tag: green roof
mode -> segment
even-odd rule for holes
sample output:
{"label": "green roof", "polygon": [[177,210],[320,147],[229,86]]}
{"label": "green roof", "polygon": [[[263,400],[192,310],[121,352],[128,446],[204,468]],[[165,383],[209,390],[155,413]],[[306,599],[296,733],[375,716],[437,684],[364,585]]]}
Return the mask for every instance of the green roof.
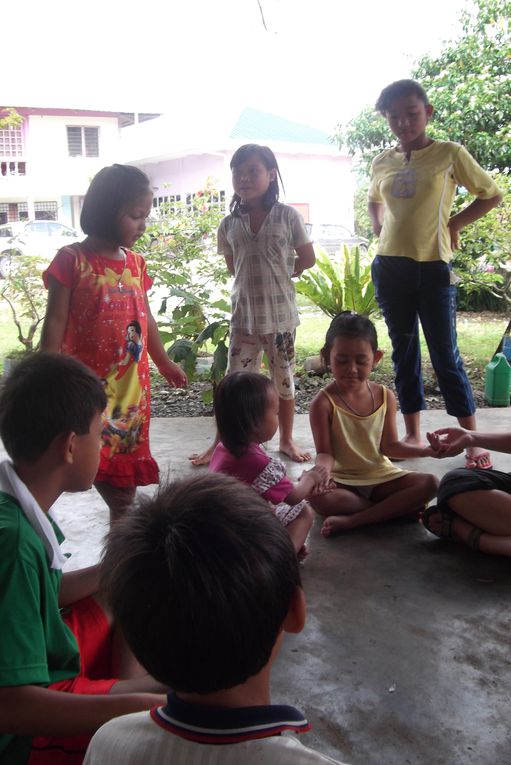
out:
{"label": "green roof", "polygon": [[246,108],[241,114],[230,135],[231,138],[250,139],[270,142],[275,141],[308,144],[322,144],[331,146],[331,142],[328,134],[318,129],[277,116],[250,108]]}

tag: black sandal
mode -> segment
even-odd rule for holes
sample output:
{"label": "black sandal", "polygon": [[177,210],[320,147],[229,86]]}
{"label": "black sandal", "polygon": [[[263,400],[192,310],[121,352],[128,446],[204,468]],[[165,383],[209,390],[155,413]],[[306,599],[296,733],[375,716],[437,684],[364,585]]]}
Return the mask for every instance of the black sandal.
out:
{"label": "black sandal", "polygon": [[471,530],[468,536],[467,540],[467,544],[471,549],[475,551],[479,551],[480,547],[480,537],[484,532],[480,529],[474,526]]}
{"label": "black sandal", "polygon": [[[454,539],[452,532],[452,522],[456,514],[446,506],[431,505],[423,513],[421,518],[423,526],[431,533],[440,538],[452,540]],[[430,529],[429,520],[434,513],[439,513],[441,520],[441,525],[440,534]]]}

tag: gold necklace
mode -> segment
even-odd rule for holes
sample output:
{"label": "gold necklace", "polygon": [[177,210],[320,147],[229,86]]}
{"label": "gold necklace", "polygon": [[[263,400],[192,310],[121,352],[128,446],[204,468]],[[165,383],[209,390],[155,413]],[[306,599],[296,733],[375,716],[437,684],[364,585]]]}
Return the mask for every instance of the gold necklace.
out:
{"label": "gold necklace", "polygon": [[[340,392],[339,385],[338,387],[337,381],[333,380],[335,385],[337,394],[343,404],[357,416],[362,417],[369,415],[363,415],[355,410],[353,406],[348,403],[343,397]],[[375,410],[375,401],[374,397],[369,381],[366,381],[367,388],[371,397],[372,405],[371,412],[368,414],[372,414]]]}

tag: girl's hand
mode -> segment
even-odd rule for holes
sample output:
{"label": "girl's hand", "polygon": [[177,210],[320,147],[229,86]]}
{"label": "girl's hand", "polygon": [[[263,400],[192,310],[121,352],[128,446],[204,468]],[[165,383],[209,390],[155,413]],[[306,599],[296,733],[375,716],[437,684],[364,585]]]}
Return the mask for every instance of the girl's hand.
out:
{"label": "girl's hand", "polygon": [[448,227],[450,238],[451,249],[454,251],[459,249],[460,245],[459,238],[459,234],[460,228],[457,224],[454,218],[451,218],[448,223]]}
{"label": "girl's hand", "polygon": [[307,476],[314,482],[314,485],[321,483],[328,479],[328,472],[325,467],[316,465],[308,470],[303,471],[301,475],[299,480]]}
{"label": "girl's hand", "polygon": [[170,386],[174,388],[182,387],[186,387],[188,383],[187,377],[181,367],[170,359],[169,362],[165,370],[160,370],[161,373],[165,378]]}
{"label": "girl's hand", "polygon": [[308,470],[303,472],[300,478],[307,476],[313,481],[313,493],[321,493],[328,487],[330,480],[330,474],[326,467],[321,465],[316,465]]}

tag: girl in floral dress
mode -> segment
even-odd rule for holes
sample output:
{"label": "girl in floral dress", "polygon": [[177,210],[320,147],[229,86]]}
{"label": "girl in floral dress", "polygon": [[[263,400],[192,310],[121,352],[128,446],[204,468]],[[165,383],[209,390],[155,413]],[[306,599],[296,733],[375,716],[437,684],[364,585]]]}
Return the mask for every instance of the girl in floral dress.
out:
{"label": "girl in floral dress", "polygon": [[133,501],[137,486],[158,483],[158,467],[149,449],[150,393],[148,355],[172,387],[181,387],[187,384],[185,373],[166,354],[147,300],[147,291],[152,285],[143,257],[130,249],[145,230],[145,221],[151,210],[152,193],[147,176],[135,167],[115,164],[102,170],[94,177],[84,200],[80,223],[87,236],[84,241],[61,248],[43,276],[48,290],[48,301],[41,342],[41,350],[65,353],[78,358],[96,372],[104,382],[108,403],[104,414],[101,458],[95,486],[109,507],[112,521]]}

